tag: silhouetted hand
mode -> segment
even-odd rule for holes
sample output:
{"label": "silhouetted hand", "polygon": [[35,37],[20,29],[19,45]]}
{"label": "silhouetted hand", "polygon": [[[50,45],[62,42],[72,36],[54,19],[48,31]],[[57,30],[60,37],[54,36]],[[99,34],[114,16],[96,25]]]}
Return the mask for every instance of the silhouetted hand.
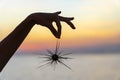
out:
{"label": "silhouetted hand", "polygon": [[[50,29],[50,30],[56,38],[60,38],[61,34],[61,26],[60,21],[66,22],[72,29],[75,29],[74,25],[72,24],[71,20],[75,19],[74,18],[66,17],[59,16],[59,14],[62,12],[56,12],[54,13],[34,13],[30,15],[17,26],[9,35],[0,42],[0,71],[2,71],[2,70],[12,56],[22,43],[30,31],[34,25],[34,24],[38,24],[46,27]],[[57,31],[52,24],[53,20],[55,22],[57,26]]]}
{"label": "silhouetted hand", "polygon": [[[58,15],[62,12],[58,11],[60,12],[50,13],[34,13],[29,16],[31,20],[32,21],[36,24],[44,26],[50,29],[50,30],[56,38],[60,38],[61,34],[61,25],[60,21],[66,22],[72,29],[76,29],[75,28],[72,22],[70,21],[74,19],[73,17],[63,17]],[[55,22],[57,26],[57,31],[52,24],[54,22]]]}

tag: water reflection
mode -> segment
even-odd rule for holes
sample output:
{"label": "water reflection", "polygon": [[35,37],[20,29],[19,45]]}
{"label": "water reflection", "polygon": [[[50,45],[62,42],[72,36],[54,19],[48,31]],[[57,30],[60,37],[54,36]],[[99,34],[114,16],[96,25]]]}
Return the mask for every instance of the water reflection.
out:
{"label": "water reflection", "polygon": [[38,59],[36,55],[26,56],[14,56],[7,65],[4,69],[1,75],[3,75],[0,77],[4,80],[120,80],[120,54],[84,54],[86,55],[81,54],[79,55],[69,55],[75,58],[67,61],[65,62],[68,64],[69,64],[73,71],[71,71],[67,69],[63,66],[62,65],[58,65],[56,68],[56,70],[53,70],[52,66],[42,67],[44,68],[39,69],[37,68],[39,64],[43,63],[42,62],[42,59]]}

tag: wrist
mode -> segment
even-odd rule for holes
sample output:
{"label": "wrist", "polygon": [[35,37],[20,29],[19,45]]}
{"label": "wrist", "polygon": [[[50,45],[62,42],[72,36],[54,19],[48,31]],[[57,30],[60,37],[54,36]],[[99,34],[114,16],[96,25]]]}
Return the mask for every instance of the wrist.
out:
{"label": "wrist", "polygon": [[26,24],[31,25],[35,25],[35,21],[33,19],[32,14],[28,16],[24,21]]}

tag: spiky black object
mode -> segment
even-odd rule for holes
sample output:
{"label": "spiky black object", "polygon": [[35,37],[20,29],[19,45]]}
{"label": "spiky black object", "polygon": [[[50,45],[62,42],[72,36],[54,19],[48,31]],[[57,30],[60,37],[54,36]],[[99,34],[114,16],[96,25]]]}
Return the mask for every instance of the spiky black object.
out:
{"label": "spiky black object", "polygon": [[48,62],[38,67],[39,68],[48,64],[50,64],[55,65],[59,63],[67,67],[67,68],[71,70],[71,68],[64,63],[63,62],[62,60],[68,59],[72,59],[68,57],[64,57],[67,55],[72,54],[70,53],[62,54],[62,51],[59,51],[60,43],[57,41],[56,47],[54,51],[52,52],[51,50],[47,50],[48,54],[42,54],[45,56],[41,58],[45,58],[47,60],[44,60]]}

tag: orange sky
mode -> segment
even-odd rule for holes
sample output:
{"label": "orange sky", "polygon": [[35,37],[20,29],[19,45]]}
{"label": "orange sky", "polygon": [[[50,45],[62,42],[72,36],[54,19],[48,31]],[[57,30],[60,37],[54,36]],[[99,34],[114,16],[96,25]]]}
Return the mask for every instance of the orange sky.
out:
{"label": "orange sky", "polygon": [[[25,19],[26,16],[33,12],[49,12],[62,11],[62,16],[74,16],[75,18],[76,19],[72,22],[75,24],[76,28],[76,30],[72,30],[69,26],[64,23],[62,23],[62,27],[63,27],[61,40],[60,40],[63,47],[84,47],[96,45],[107,44],[120,44],[120,1],[118,0],[85,0],[83,1],[79,0],[71,1],[73,0],[65,1],[62,0],[60,1],[52,0],[54,1],[44,0],[35,0],[34,2],[31,0],[22,0],[18,1],[14,0],[7,1],[9,0],[4,0],[0,2],[0,9],[1,11],[0,16],[1,14],[0,23],[0,40],[4,39],[23,19]],[[32,50],[41,49],[50,48],[55,46],[56,40],[55,38],[47,28],[41,26],[35,25],[33,29],[32,30],[19,49],[22,50]]]}

